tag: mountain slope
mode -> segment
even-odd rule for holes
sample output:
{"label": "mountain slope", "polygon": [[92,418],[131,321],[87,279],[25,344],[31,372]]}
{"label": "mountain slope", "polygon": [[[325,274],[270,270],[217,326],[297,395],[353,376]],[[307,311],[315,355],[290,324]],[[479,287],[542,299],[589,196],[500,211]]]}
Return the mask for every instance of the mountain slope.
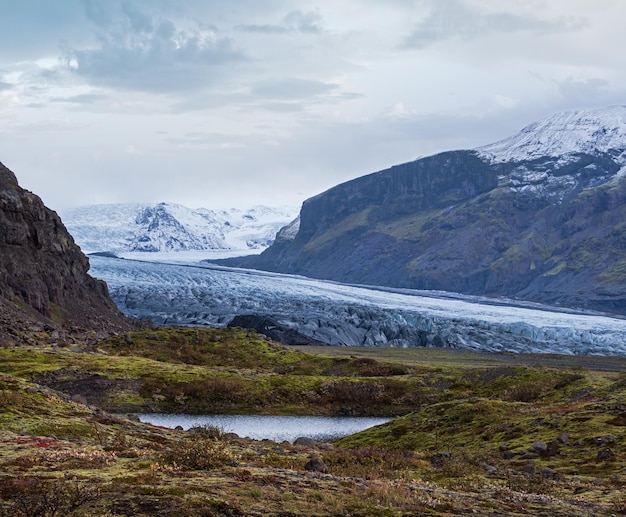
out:
{"label": "mountain slope", "polygon": [[626,313],[626,168],[626,107],[561,114],[531,125],[509,139],[475,150],[448,152],[407,163],[344,183],[304,202],[301,212],[299,230],[293,239],[281,239],[259,256],[228,260],[221,263],[348,282],[420,289],[432,289],[482,295],[515,297],[542,302]]}
{"label": "mountain slope", "polygon": [[16,176],[0,163],[0,338],[3,343],[19,340],[22,332],[43,330],[68,332],[74,335],[99,333],[132,328],[129,321],[120,313],[108,295],[106,284],[98,281],[88,275],[89,263],[65,228],[58,215],[44,206],[39,197],[19,187]]}
{"label": "mountain slope", "polygon": [[142,204],[126,204],[92,205],[72,209],[62,214],[68,228],[80,246],[87,252],[99,251],[130,252],[136,251],[153,252],[204,250],[244,250],[248,252],[267,248],[273,241],[278,230],[297,216],[297,209],[292,207],[269,207],[259,206],[246,210],[235,209],[216,211],[201,208],[195,210],[173,203],[159,203],[154,205]]}

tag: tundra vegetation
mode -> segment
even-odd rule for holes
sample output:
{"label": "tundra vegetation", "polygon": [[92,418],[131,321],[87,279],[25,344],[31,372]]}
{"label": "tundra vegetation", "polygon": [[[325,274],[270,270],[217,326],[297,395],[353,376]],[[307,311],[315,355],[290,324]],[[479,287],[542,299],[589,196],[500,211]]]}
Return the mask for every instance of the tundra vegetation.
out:
{"label": "tundra vegetation", "polygon": [[[300,515],[392,516],[413,515],[513,515],[577,516],[626,514],[626,359],[477,353],[437,349],[285,348],[255,333],[237,329],[159,328],[127,333],[89,345],[51,342],[44,332],[29,337],[33,345],[0,347],[0,516],[171,515],[175,516]],[[391,422],[333,442],[304,445],[248,440],[208,426],[185,431],[161,428],[141,423],[120,415],[143,412],[351,415],[397,416]]]}

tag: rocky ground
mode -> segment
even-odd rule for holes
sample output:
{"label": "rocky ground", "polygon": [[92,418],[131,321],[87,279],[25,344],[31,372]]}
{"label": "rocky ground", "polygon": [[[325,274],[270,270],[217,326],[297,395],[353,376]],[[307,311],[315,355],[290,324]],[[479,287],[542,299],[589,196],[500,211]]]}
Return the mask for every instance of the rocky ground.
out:
{"label": "rocky ground", "polygon": [[[121,335],[93,346],[43,344],[0,348],[0,515],[169,515],[192,516],[227,515],[529,515],[562,516],[617,515],[626,513],[626,451],[623,440],[626,423],[626,380],[624,373],[577,366],[503,365],[499,356],[424,350],[421,355],[398,360],[401,350],[389,351],[389,358],[367,358],[368,351],[330,349],[323,355],[312,355],[280,347],[255,334],[235,329],[162,329]],[[157,410],[240,412],[339,414],[348,407],[354,412],[405,414],[388,424],[329,444],[301,440],[297,444],[247,440],[208,426],[187,431],[159,428],[116,416],[118,411],[151,408]]]}

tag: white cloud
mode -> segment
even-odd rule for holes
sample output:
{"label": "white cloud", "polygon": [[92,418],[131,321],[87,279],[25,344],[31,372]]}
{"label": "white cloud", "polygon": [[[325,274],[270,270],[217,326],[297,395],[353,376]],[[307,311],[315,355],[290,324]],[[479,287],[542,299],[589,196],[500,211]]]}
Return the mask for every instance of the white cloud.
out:
{"label": "white cloud", "polygon": [[[570,16],[564,15],[555,18],[545,19],[529,14],[521,14],[502,10],[492,11],[480,8],[462,0],[430,1],[422,2],[425,13],[414,25],[413,30],[402,40],[402,45],[408,48],[424,48],[437,42],[454,39],[463,40],[479,38],[495,33],[506,35],[517,32],[542,33],[553,33],[580,29],[585,25],[583,21]],[[506,2],[498,5],[502,5],[507,8]]]}
{"label": "white cloud", "polygon": [[243,54],[237,50],[229,39],[221,36],[210,30],[192,29],[179,29],[171,20],[162,20],[157,25],[145,24],[141,31],[134,30],[136,22],[129,21],[129,27],[120,32],[104,34],[100,37],[100,44],[97,48],[75,49],[68,50],[64,57],[66,69],[94,85],[142,91],[169,92],[187,91],[206,87],[212,84],[220,73],[221,68],[243,59]]}
{"label": "white cloud", "polygon": [[621,103],[626,96],[626,34],[622,28],[626,5],[622,0],[526,0],[358,0],[306,2],[302,0],[240,0],[231,3],[212,0],[62,0],[25,0],[0,4],[0,34],[0,160],[13,169],[25,185],[55,206],[97,201],[167,200],[212,207],[270,202],[295,203],[352,177],[425,155],[456,148],[476,146],[506,137],[533,120],[560,110]]}

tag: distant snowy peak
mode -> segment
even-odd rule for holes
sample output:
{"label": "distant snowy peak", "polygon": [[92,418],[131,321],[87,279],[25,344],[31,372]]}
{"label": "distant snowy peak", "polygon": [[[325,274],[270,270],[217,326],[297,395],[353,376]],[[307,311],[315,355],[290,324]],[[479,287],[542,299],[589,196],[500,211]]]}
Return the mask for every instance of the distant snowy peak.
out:
{"label": "distant snowy peak", "polygon": [[215,211],[204,208],[192,209],[173,203],[152,204],[125,204],[93,205],[75,208],[61,214],[65,224],[77,243],[87,252],[103,251],[124,252],[142,251],[149,252],[193,251],[198,250],[240,250],[244,252],[251,250],[261,251],[271,244],[280,228],[292,222],[299,210],[295,207],[276,207],[256,206],[246,210],[232,209]]}
{"label": "distant snowy peak", "polygon": [[153,206],[148,206],[139,213],[135,220],[137,227],[128,240],[127,251],[162,252],[197,250],[208,249],[223,249],[227,247],[220,222],[201,212],[188,209],[182,206],[163,203]]}
{"label": "distant snowy peak", "polygon": [[579,153],[589,154],[612,153],[621,164],[626,164],[626,106],[613,106],[599,109],[575,111],[560,113],[531,124],[521,130],[518,134],[498,142],[477,148],[476,150],[494,162],[515,162],[547,157],[565,157]]}

